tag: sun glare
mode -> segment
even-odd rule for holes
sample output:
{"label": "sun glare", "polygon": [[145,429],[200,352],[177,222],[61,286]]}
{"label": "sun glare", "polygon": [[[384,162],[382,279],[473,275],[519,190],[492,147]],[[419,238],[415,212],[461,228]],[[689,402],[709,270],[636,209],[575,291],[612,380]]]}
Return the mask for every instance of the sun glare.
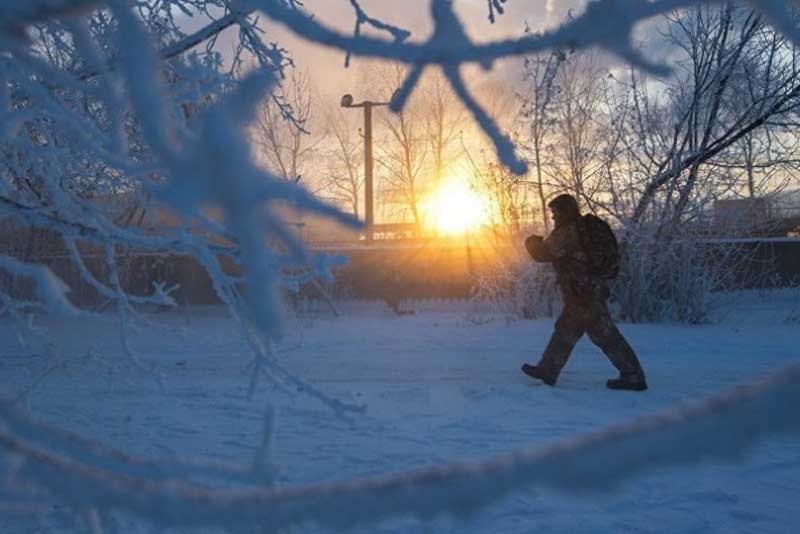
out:
{"label": "sun glare", "polygon": [[487,210],[485,201],[478,194],[471,190],[463,180],[452,179],[443,183],[432,197],[428,207],[428,216],[429,224],[438,234],[451,235],[460,235],[477,229],[487,220]]}

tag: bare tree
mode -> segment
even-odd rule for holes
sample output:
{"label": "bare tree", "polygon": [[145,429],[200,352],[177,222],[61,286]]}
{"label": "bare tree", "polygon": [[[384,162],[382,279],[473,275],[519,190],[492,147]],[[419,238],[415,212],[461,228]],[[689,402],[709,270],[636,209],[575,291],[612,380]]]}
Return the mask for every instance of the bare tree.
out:
{"label": "bare tree", "polygon": [[[309,130],[314,111],[314,99],[309,72],[292,69],[280,89],[281,99],[268,98],[258,111],[253,131],[253,141],[267,168],[286,181],[308,185],[310,180],[306,175],[324,135],[312,134]],[[287,111],[291,112],[292,119],[287,118]]]}
{"label": "bare tree", "polygon": [[[381,113],[379,121],[384,135],[380,137],[375,151],[377,163],[381,170],[382,183],[381,188],[386,204],[396,209],[399,217],[410,215],[418,233],[423,229],[424,215],[421,204],[431,184],[428,165],[430,154],[425,121],[418,107],[412,105],[397,113]],[[392,94],[407,75],[407,68],[399,64],[392,64],[372,70],[368,75],[375,80],[383,80],[381,93]]]}
{"label": "bare tree", "polygon": [[800,80],[797,76],[794,46],[763,24],[760,15],[734,3],[693,7],[664,18],[663,33],[676,66],[674,77],[655,80],[632,68],[624,78],[615,74],[618,85],[603,90],[604,113],[611,114],[599,124],[605,146],[597,155],[600,172],[592,178],[591,205],[605,208],[625,224],[626,268],[615,292],[625,316],[634,320],[670,319],[696,323],[707,320],[718,290],[732,285],[753,259],[746,248],[728,247],[710,254],[704,240],[709,234],[709,216],[716,200],[746,190],[753,196],[757,169],[773,170],[773,184],[792,159],[790,151],[781,151],[793,143],[784,124],[793,124],[800,99]]}
{"label": "bare tree", "polygon": [[643,180],[636,186],[641,192],[631,214],[633,224],[644,221],[648,213],[657,217],[655,209],[668,210],[673,220],[680,220],[694,194],[706,175],[701,171],[715,161],[724,160],[730,149],[761,128],[793,123],[800,101],[800,87],[794,46],[765,26],[759,14],[732,3],[719,6],[700,6],[669,18],[667,38],[683,58],[677,61],[677,75],[668,82],[663,94],[668,95],[665,103],[647,93],[644,78],[632,72],[630,86],[633,104],[627,148],[637,154],[635,158]]}
{"label": "bare tree", "polygon": [[466,111],[440,72],[436,71],[428,74],[422,86],[422,93],[419,99],[425,124],[425,132],[432,160],[430,164],[431,168],[430,172],[434,190],[439,187],[445,171],[455,163],[461,155],[460,136],[467,124],[467,116]]}
{"label": "bare tree", "polygon": [[529,153],[535,176],[534,184],[540,207],[542,227],[548,232],[550,224],[547,207],[547,196],[545,184],[545,142],[555,123],[552,114],[552,102],[557,89],[556,80],[558,72],[566,58],[566,54],[561,51],[555,51],[543,57],[539,56],[527,57],[524,61],[523,79],[526,85],[524,91],[520,96],[523,104],[521,118],[522,126],[525,131],[522,138]]}
{"label": "bare tree", "polygon": [[360,135],[356,135],[356,127],[348,119],[352,114],[345,115],[340,108],[336,108],[333,112],[329,113],[326,120],[326,129],[329,135],[328,140],[330,145],[325,155],[326,167],[324,185],[320,190],[320,195],[346,207],[349,212],[358,217],[360,212],[359,208],[362,188],[364,184],[363,167],[363,140]]}
{"label": "bare tree", "polygon": [[604,167],[603,148],[607,140],[607,132],[601,126],[606,113],[602,106],[603,81],[607,75],[606,69],[599,65],[595,53],[574,53],[568,58],[563,60],[556,79],[557,92],[550,110],[553,123],[548,141],[551,164],[545,168],[551,182],[559,191],[569,191],[582,203],[590,203],[597,195],[599,178]]}
{"label": "bare tree", "polygon": [[527,182],[521,180],[502,165],[485,149],[480,150],[479,156],[475,157],[465,145],[464,152],[467,167],[471,175],[471,181],[475,189],[488,200],[488,210],[491,222],[496,229],[495,236],[506,238],[517,237],[523,229],[530,225],[534,211],[527,193]]}

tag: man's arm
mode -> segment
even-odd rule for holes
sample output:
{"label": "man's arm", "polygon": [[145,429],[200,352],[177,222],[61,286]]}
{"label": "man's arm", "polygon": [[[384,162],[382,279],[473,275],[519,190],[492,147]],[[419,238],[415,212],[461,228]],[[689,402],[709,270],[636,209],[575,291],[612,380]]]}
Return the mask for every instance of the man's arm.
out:
{"label": "man's arm", "polygon": [[543,239],[541,236],[533,235],[528,238],[525,243],[526,248],[535,261],[542,262],[556,262],[560,260],[568,260],[574,257],[577,251],[581,249],[580,240],[576,224],[569,224],[561,227],[555,228],[547,238]]}
{"label": "man's arm", "polygon": [[557,257],[549,250],[542,237],[537,235],[530,235],[525,241],[525,245],[526,249],[533,259],[538,262],[551,262],[556,261]]}

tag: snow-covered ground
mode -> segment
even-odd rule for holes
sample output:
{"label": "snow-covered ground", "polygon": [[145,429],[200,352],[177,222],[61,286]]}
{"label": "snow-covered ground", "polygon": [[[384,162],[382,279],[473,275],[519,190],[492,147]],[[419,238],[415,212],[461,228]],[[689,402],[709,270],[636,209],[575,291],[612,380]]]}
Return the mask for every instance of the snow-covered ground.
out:
{"label": "snow-covered ground", "polygon": [[[131,371],[110,376],[106,364],[123,364],[115,323],[85,319],[45,323],[70,360],[67,370],[50,374],[28,399],[33,416],[57,426],[89,436],[130,453],[150,457],[187,456],[249,464],[259,443],[265,406],[272,402],[276,410],[275,460],[281,485],[342,480],[392,473],[464,459],[476,459],[531,446],[544,446],[639,416],[660,412],[678,403],[688,403],[800,360],[800,326],[784,324],[796,296],[777,294],[731,309],[718,324],[707,326],[621,325],[647,370],[651,389],[645,393],[609,392],[603,383],[616,372],[587,340],[581,341],[555,389],[536,384],[518,372],[522,361],[536,361],[551,332],[552,320],[507,322],[471,312],[427,312],[399,317],[378,309],[351,311],[340,317],[306,317],[293,321],[279,348],[282,363],[329,395],[367,405],[367,413],[344,422],[315,400],[301,393],[290,397],[263,382],[254,401],[246,401],[250,353],[221,308],[186,309],[149,316],[154,325],[135,334],[132,344],[147,362],[158,362],[165,378],[163,392],[151,378]],[[800,441],[786,438],[763,442],[741,463],[704,465],[650,473],[604,495],[573,495],[530,487],[471,517],[424,522],[414,519],[385,521],[357,532],[506,533],[551,532],[719,532],[788,533],[800,530]],[[21,346],[8,322],[0,324],[0,385],[11,396],[24,390],[48,364],[35,348]],[[0,532],[84,531],[84,525],[56,513],[38,521],[0,519]],[[124,517],[121,532],[138,532]],[[318,532],[311,524],[292,532]]]}

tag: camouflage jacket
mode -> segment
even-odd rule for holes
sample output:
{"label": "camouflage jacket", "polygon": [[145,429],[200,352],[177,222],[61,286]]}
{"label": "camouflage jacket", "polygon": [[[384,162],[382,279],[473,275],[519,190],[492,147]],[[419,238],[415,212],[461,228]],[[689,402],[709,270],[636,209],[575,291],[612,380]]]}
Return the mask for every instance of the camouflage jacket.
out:
{"label": "camouflage jacket", "polygon": [[588,258],[580,239],[579,230],[580,219],[571,223],[555,228],[545,240],[530,238],[526,241],[526,247],[534,260],[541,262],[548,262],[553,264],[557,277],[557,282],[565,299],[569,301],[583,301],[596,299],[605,300],[609,295],[609,290],[606,281],[591,272],[588,267]]}

